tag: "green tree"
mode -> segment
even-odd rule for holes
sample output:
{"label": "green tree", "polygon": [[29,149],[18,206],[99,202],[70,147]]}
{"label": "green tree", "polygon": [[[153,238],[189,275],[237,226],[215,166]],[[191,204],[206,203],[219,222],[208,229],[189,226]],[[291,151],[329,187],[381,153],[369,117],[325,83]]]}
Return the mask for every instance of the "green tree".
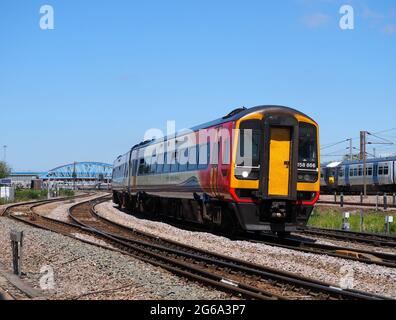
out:
{"label": "green tree", "polygon": [[4,162],[0,162],[0,179],[6,178],[8,175],[9,177],[9,175],[11,171],[9,166]]}

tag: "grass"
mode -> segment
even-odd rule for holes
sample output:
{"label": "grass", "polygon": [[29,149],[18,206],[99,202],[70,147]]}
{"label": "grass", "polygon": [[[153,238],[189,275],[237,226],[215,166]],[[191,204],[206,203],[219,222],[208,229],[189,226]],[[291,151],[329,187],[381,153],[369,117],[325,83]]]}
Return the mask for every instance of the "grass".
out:
{"label": "grass", "polygon": [[[342,228],[342,223],[343,213],[349,210],[342,210],[338,208],[316,207],[307,225],[314,227],[341,230]],[[389,213],[370,211],[363,211],[363,232],[376,233],[384,233],[385,216],[392,215],[396,221],[396,212],[387,212]],[[351,231],[355,231],[360,232],[360,210],[349,211],[351,215],[349,220]],[[391,225],[391,233],[396,235],[396,222]]]}
{"label": "grass", "polygon": [[45,199],[47,196],[47,191],[45,190],[36,190],[26,189],[22,189],[20,190],[16,190],[15,195],[15,202],[21,202],[33,200],[38,200]]}
{"label": "grass", "polygon": [[73,190],[65,189],[60,189],[59,196],[62,197],[72,197],[76,194],[75,193]]}
{"label": "grass", "polygon": [[[15,198],[14,202],[24,202],[38,200],[43,200],[47,198],[48,191],[47,190],[43,190],[21,189],[17,189],[15,192]],[[74,191],[70,190],[65,190],[61,189],[59,193],[60,198],[61,197],[71,197],[75,195]],[[5,204],[5,201],[2,199],[0,199],[0,205]]]}

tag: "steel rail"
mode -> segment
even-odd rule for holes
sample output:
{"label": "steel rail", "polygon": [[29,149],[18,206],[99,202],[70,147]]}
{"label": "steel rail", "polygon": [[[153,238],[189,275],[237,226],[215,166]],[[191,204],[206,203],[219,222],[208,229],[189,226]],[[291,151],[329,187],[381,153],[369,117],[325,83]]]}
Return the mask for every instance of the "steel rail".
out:
{"label": "steel rail", "polygon": [[[44,230],[54,231],[61,234],[65,235],[88,244],[97,246],[109,250],[115,251],[121,253],[162,268],[179,275],[207,285],[221,289],[222,291],[231,293],[235,296],[241,296],[252,299],[259,300],[285,300],[282,297],[248,285],[229,280],[223,277],[217,276],[211,272],[204,271],[197,268],[196,272],[190,272],[194,267],[185,263],[184,270],[180,268],[175,268],[165,263],[150,259],[145,259],[128,251],[99,244],[73,236],[70,232],[59,230],[59,228],[53,227],[56,225],[81,230],[91,235],[96,235],[100,239],[105,239],[107,243],[120,244],[120,240],[115,238],[113,239],[107,234],[105,236],[99,232],[93,232],[92,227],[85,227],[79,224],[56,220],[51,218],[38,215],[37,219],[48,222],[51,226],[42,224],[37,220],[30,221],[26,215],[25,218],[11,214],[9,216],[15,220]],[[29,210],[47,204],[45,203],[34,203],[29,208]],[[81,205],[87,202],[76,204],[73,207]],[[96,202],[101,198],[97,198]]]}
{"label": "steel rail", "polygon": [[[239,272],[250,272],[258,276],[270,278],[278,281],[282,280],[288,282],[291,277],[294,281],[294,284],[314,290],[320,291],[324,289],[329,295],[336,295],[344,298],[353,299],[361,299],[380,300],[389,298],[353,290],[343,290],[315,280],[298,277],[300,279],[294,279],[295,275],[285,272],[281,272],[236,259],[231,259],[231,261],[221,261],[221,259],[230,260],[229,257],[218,255],[194,248],[192,249],[200,253],[213,255],[215,258],[206,258],[200,254],[196,256],[182,250],[180,253],[186,257],[196,258],[213,263],[218,263],[226,268],[239,269]],[[245,297],[249,297],[253,299],[262,299],[266,300],[281,299],[283,298],[273,294],[242,283],[228,280],[220,276],[216,277],[212,272],[206,272],[202,270],[196,270],[202,272],[198,275],[178,267],[172,267],[164,261],[160,262],[157,260],[165,258],[162,256],[157,256],[151,251],[146,251],[152,258],[147,258],[121,250],[94,243],[74,237],[66,233],[65,234],[83,242],[100,247],[122,253],[163,268],[180,275],[201,282],[205,282],[209,285],[219,288],[227,292],[236,293]],[[55,220],[47,217],[39,216],[43,219],[53,223],[67,227],[77,228],[91,234],[99,235],[100,238],[109,240],[129,248],[131,247],[131,239],[109,234],[105,232],[95,232],[92,227],[79,225],[62,221]],[[31,221],[27,221],[21,217],[11,216],[16,220],[44,229],[49,230],[53,229]],[[40,201],[33,204],[30,209],[43,205],[49,201]],[[71,207],[69,213],[74,208],[93,201],[89,200],[75,205]],[[97,204],[100,202],[107,201],[106,196],[93,200]],[[50,202],[61,201],[60,199],[51,199]],[[154,238],[158,241],[168,241],[156,237]],[[27,205],[19,203],[11,207]],[[183,268],[190,268],[191,264],[186,264]],[[133,230],[123,227],[129,231],[138,232],[137,230]],[[181,243],[173,242],[174,245]],[[165,248],[168,251],[173,249]],[[66,200],[72,199],[68,197]]]}
{"label": "steel rail", "polygon": [[[295,286],[299,286],[307,289],[341,297],[351,299],[386,299],[388,298],[354,290],[344,290],[322,282],[298,276],[294,274],[268,268],[230,257],[216,254],[188,246],[178,243],[176,244],[183,250],[177,250],[161,245],[146,243],[128,238],[122,237],[104,232],[93,227],[86,223],[82,223],[78,219],[74,218],[75,222],[79,223],[87,228],[91,227],[93,231],[98,232],[104,236],[124,241],[124,245],[128,245],[132,247],[131,249],[141,250],[141,248],[136,248],[136,245],[142,245],[146,247],[149,254],[153,254],[151,250],[160,250],[176,254],[180,254],[186,257],[218,265],[222,267],[231,268],[236,271],[271,279],[291,284]],[[170,241],[157,237],[151,236],[153,241],[159,241],[168,242]],[[138,231],[126,228],[133,232],[138,233]],[[195,254],[186,251],[195,250]],[[70,211],[71,216],[73,216],[72,212],[73,206]],[[161,259],[160,255],[155,257]],[[207,257],[208,253],[212,256]]]}
{"label": "steel rail", "polygon": [[361,236],[374,237],[385,240],[396,241],[396,235],[386,234],[382,233],[362,232],[353,231],[345,230],[340,230],[325,228],[307,226],[307,227],[303,228],[302,231],[308,230],[309,231],[315,231],[332,232],[336,232],[341,234],[352,235]]}
{"label": "steel rail", "polygon": [[314,235],[337,239],[357,242],[369,244],[377,246],[386,247],[396,248],[396,239],[386,239],[381,235],[370,234],[360,233],[349,233],[341,231],[327,229],[325,230],[309,228],[308,229],[304,229],[300,231],[300,233],[310,235]]}
{"label": "steel rail", "polygon": [[[220,232],[214,232],[215,235],[222,236],[230,239],[260,243],[265,245],[281,247],[282,248],[308,253],[325,255],[363,263],[395,268],[396,266],[396,255],[394,254],[380,252],[333,245],[327,245],[315,243],[310,239],[298,237],[293,237],[279,238],[278,236],[270,234],[264,234],[244,233],[236,235],[232,235]],[[167,219],[167,223],[175,227],[181,228],[181,226],[191,231],[202,232],[207,232],[208,230],[198,226],[194,226],[190,224],[182,224],[178,221],[174,223],[172,219]],[[114,221],[108,221],[111,223],[116,224]],[[121,227],[124,226],[117,224]],[[155,218],[154,221],[158,221]]]}

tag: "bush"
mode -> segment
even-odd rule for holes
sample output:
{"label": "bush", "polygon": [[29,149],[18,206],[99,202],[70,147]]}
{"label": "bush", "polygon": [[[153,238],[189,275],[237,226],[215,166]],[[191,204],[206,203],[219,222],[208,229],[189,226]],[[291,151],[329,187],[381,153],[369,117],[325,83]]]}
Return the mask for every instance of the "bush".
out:
{"label": "bush", "polygon": [[28,201],[32,200],[36,200],[45,199],[47,196],[47,190],[41,190],[21,189],[17,189],[15,193],[15,201],[18,202]]}
{"label": "bush", "polygon": [[59,196],[64,197],[73,197],[75,194],[76,193],[72,190],[66,189],[61,189],[59,193]]}

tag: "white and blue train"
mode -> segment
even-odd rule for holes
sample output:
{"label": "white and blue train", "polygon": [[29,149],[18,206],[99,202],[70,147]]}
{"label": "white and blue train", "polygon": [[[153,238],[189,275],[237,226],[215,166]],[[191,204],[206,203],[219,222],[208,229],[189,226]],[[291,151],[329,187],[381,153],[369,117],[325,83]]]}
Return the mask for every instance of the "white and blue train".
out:
{"label": "white and blue train", "polygon": [[363,191],[364,181],[366,178],[367,191],[372,193],[379,192],[396,192],[396,157],[391,157],[387,158],[379,158],[367,159],[366,166],[366,175],[364,178],[364,165],[363,161],[350,161],[334,162],[322,165],[321,174],[321,189],[322,193],[333,192],[359,193]]}

